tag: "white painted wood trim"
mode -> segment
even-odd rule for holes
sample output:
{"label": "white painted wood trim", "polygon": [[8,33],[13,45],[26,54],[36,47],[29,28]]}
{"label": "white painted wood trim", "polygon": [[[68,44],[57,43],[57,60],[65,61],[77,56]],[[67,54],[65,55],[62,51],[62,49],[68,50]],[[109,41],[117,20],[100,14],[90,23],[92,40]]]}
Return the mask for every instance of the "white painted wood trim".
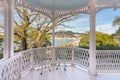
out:
{"label": "white painted wood trim", "polygon": [[95,0],[93,0],[91,1],[90,12],[90,40],[89,53],[89,70],[90,74],[95,75],[97,74],[96,65],[96,31],[95,33],[96,29],[95,31],[96,23],[96,17],[95,4],[94,5]]}
{"label": "white painted wood trim", "polygon": [[14,5],[14,0],[4,0],[3,6],[4,10],[4,58],[9,58],[14,55],[14,45],[13,41],[15,40],[13,40],[14,28],[14,21],[13,17]]}

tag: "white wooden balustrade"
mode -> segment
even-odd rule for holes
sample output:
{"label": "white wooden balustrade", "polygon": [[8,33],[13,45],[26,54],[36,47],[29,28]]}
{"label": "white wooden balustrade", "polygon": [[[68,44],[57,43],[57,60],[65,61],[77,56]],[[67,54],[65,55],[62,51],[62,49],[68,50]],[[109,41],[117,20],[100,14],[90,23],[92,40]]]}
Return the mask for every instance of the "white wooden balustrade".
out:
{"label": "white wooden balustrade", "polygon": [[56,60],[60,63],[65,63],[63,64],[70,63],[72,62],[72,48],[58,47],[59,48],[55,48]]}
{"label": "white wooden balustrade", "polygon": [[53,48],[42,48],[38,49],[33,49],[33,63],[34,67],[39,67],[39,68],[41,72],[42,75],[43,68],[47,66],[48,66],[48,67],[50,71],[50,65],[52,64],[52,60],[53,56],[52,55],[53,53],[52,52]]}
{"label": "white wooden balustrade", "polygon": [[21,60],[21,54],[19,53],[20,54],[16,55],[13,57],[9,59],[1,61],[0,64],[0,80],[19,80],[21,77],[21,71],[22,73],[21,68],[21,62],[22,58]]}
{"label": "white wooden balustrade", "polygon": [[32,59],[32,55],[31,51],[33,50],[25,50],[27,51],[22,51],[21,54],[21,70],[22,74],[23,74],[31,69]]}
{"label": "white wooden balustrade", "polygon": [[97,57],[96,55],[97,61],[97,68],[98,72],[120,72],[120,50],[98,50],[97,53]]}
{"label": "white wooden balustrade", "polygon": [[[15,53],[15,56],[14,56],[9,59],[4,59],[0,60],[0,80],[20,80],[23,75],[37,67],[38,67],[41,72],[46,67],[48,67],[49,70],[51,70],[51,64],[54,62],[57,64],[72,64],[80,66],[80,67],[85,69],[88,70],[89,64],[89,50],[87,49],[78,48],[66,47],[56,47],[55,50],[55,61],[52,60],[54,60],[53,52],[53,48],[44,48],[32,49]],[[97,57],[96,55],[97,62],[97,66],[96,66],[98,73],[101,72],[120,72],[120,50],[97,50]]]}
{"label": "white wooden balustrade", "polygon": [[89,50],[87,49],[78,48],[74,48],[74,57],[75,63],[76,63],[80,66],[86,69],[88,69],[89,63],[88,61],[89,57]]}
{"label": "white wooden balustrade", "polygon": [[30,70],[31,66],[31,60],[32,62],[31,58],[32,60],[31,56],[32,58],[31,54],[31,50],[25,50],[27,51],[22,51],[18,53],[16,53],[16,55],[9,59],[4,60],[0,62],[0,80],[20,80],[22,75],[23,75],[28,71]]}

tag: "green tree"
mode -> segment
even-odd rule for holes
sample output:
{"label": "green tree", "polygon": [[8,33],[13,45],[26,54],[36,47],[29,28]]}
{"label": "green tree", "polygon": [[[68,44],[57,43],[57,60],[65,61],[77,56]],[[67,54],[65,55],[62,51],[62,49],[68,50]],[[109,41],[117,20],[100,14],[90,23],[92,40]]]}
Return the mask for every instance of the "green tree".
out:
{"label": "green tree", "polygon": [[45,38],[48,37],[49,37],[46,32],[43,31],[48,28],[46,27],[41,27],[42,26],[44,25],[42,23],[40,27],[39,26],[36,27],[36,25],[40,24],[41,23],[35,24],[42,19],[43,21],[44,19],[44,22],[42,21],[40,21],[45,24],[46,23],[44,23],[46,18],[46,21],[48,21],[47,17],[44,16],[36,12],[32,12],[29,10],[25,8],[15,8],[17,14],[17,18],[15,18],[15,23],[14,32],[15,36],[14,37],[15,43],[17,43],[21,45],[20,47],[21,49],[19,50],[25,50],[32,47],[44,47],[40,45],[42,44],[40,43],[46,42],[50,43],[50,38]]}
{"label": "green tree", "polygon": [[118,31],[117,29],[116,32],[117,33],[113,34],[114,37],[117,41],[120,47],[120,17],[117,16],[114,20],[112,24],[112,26],[118,27]]}
{"label": "green tree", "polygon": [[[38,12],[32,12],[29,10],[25,8],[15,8],[17,15],[17,17],[15,19],[15,28],[14,30],[15,34],[14,32],[15,36],[15,43],[17,43],[21,45],[20,48],[23,48],[20,50],[25,50],[32,47],[38,48],[36,47],[46,47],[48,44],[48,46],[52,45],[50,43],[50,35],[49,37],[48,32],[52,30],[52,20],[49,18],[43,15]],[[70,21],[70,18],[74,15],[67,15],[69,16],[64,16],[60,18],[55,19],[55,26],[62,25],[66,26],[66,25],[62,23],[66,22],[69,18]]]}
{"label": "green tree", "polygon": [[[112,36],[110,35],[98,32],[96,32],[96,45],[97,49],[100,49],[104,50],[109,49],[118,49],[119,48],[116,42]],[[89,48],[89,34],[90,36],[89,32],[83,35],[82,36],[81,40],[80,41],[79,46],[83,48]]]}

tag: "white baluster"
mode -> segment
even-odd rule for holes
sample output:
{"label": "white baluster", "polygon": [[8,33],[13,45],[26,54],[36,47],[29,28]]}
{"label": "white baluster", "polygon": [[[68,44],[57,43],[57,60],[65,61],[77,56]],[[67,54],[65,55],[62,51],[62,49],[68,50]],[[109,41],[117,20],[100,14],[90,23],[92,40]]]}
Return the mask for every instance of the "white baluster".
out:
{"label": "white baluster", "polygon": [[35,54],[34,49],[32,49],[30,50],[31,58],[30,57],[31,66],[30,67],[32,71],[34,68],[34,52]]}
{"label": "white baluster", "polygon": [[72,66],[75,66],[74,57],[74,48],[72,48]]}

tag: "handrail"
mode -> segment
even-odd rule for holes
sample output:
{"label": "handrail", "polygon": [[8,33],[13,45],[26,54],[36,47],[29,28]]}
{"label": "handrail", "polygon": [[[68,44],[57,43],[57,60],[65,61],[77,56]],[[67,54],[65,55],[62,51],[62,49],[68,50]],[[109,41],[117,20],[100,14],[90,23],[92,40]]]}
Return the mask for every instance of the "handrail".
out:
{"label": "handrail", "polygon": [[[32,49],[31,49],[15,53],[16,54],[12,57],[8,59],[4,59],[0,60],[0,80],[17,80],[21,79],[21,76],[25,74],[27,72],[33,69],[37,66],[41,66],[50,65],[52,62],[53,64],[53,48],[34,48]],[[68,63],[71,64],[78,65],[87,70],[88,70],[89,64],[89,49],[78,48],[70,47],[55,47],[55,54],[56,64],[61,64],[59,63],[68,64]],[[120,69],[120,50],[99,50],[95,51],[97,52],[96,61],[97,59],[97,71],[100,72],[120,72],[119,67]]]}
{"label": "handrail", "polygon": [[12,57],[8,59],[4,59],[1,61],[0,59],[0,80],[20,80],[21,79],[21,75],[22,75],[31,68],[28,66],[32,66],[31,65],[27,63],[31,62],[29,61],[30,57],[29,57],[27,52],[30,52],[32,50],[25,50],[27,51],[23,51],[15,53],[16,54]]}

